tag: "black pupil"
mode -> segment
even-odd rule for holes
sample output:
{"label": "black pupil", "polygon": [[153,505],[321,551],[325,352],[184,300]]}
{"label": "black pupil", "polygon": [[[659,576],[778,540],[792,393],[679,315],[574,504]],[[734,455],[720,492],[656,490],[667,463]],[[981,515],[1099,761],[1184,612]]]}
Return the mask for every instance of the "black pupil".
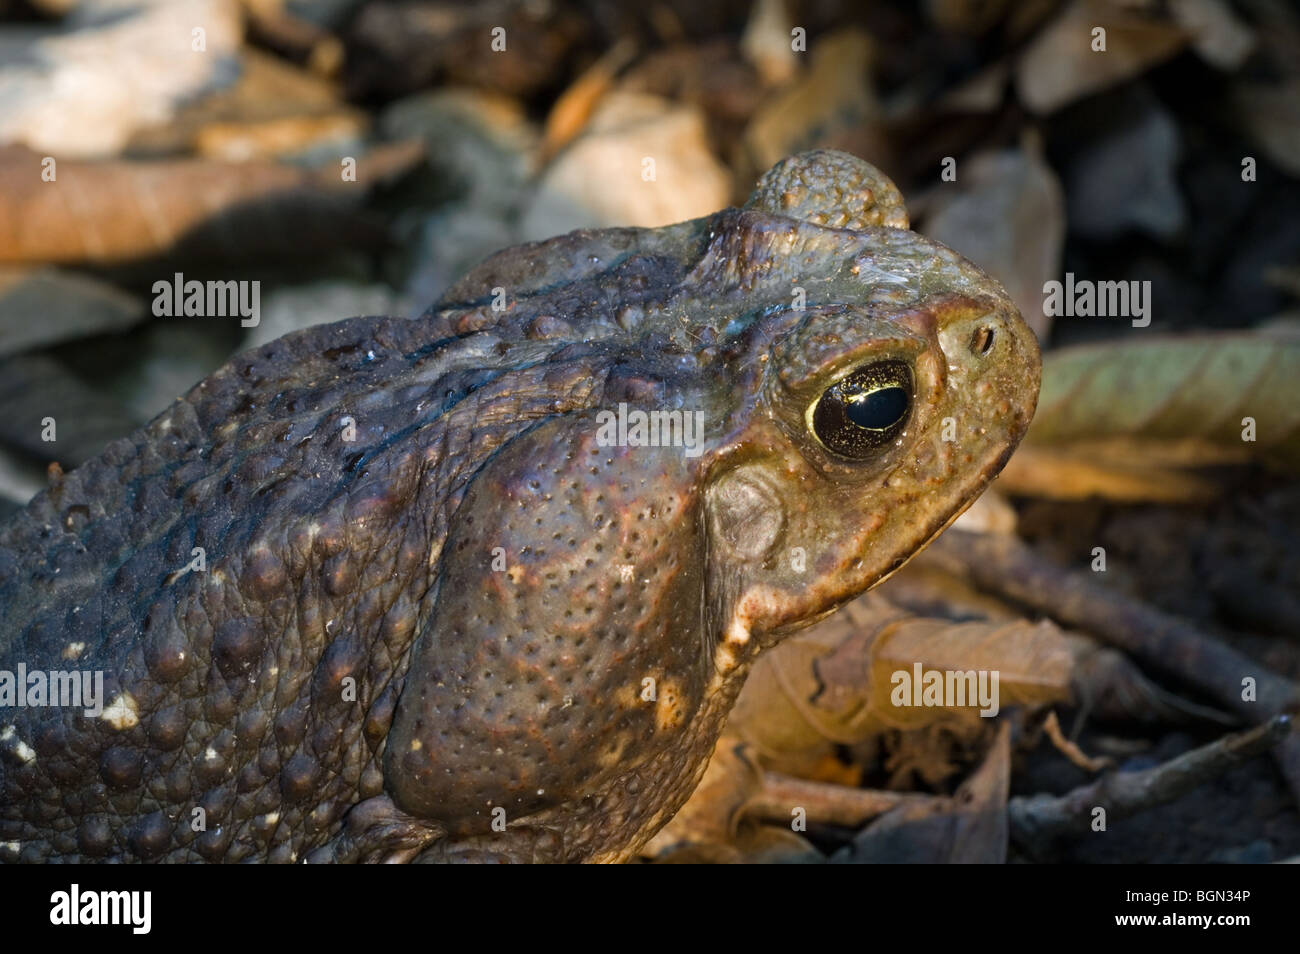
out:
{"label": "black pupil", "polygon": [[817,438],[827,449],[839,456],[855,460],[870,460],[901,434],[910,418],[913,378],[910,365],[900,360],[883,360],[864,365],[826,389],[812,410],[810,423]]}
{"label": "black pupil", "polygon": [[846,415],[849,420],[861,427],[876,430],[884,430],[897,423],[906,411],[908,402],[907,392],[901,387],[893,386],[879,389],[847,402]]}

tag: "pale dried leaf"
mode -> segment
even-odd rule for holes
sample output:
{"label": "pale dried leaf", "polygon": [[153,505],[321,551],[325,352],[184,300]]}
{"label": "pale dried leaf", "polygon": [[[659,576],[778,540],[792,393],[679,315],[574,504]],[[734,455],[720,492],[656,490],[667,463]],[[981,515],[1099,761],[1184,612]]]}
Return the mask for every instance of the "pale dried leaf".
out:
{"label": "pale dried leaf", "polygon": [[991,488],[982,493],[969,508],[960,515],[953,525],[961,529],[973,532],[1000,533],[1015,533],[1017,521],[1016,511],[995,489]]}
{"label": "pale dried leaf", "polygon": [[0,357],[64,341],[125,330],[145,315],[144,303],[137,297],[96,279],[50,267],[38,268],[0,268]]}
{"label": "pale dried leaf", "polygon": [[[1300,466],[1300,342],[1240,333],[1120,342],[1059,350],[1046,356],[1038,408],[1025,443],[1027,447],[1071,445],[1082,454],[1151,466],[1218,464],[1260,459],[1293,469]],[[1255,422],[1255,441],[1243,440],[1243,419]]]}
{"label": "pale dried leaf", "polygon": [[[918,729],[950,715],[974,719],[982,713],[976,680],[952,678],[948,687],[950,674],[989,673],[988,688],[992,688],[992,674],[997,673],[996,693],[992,699],[993,707],[1069,700],[1073,660],[1062,632],[1051,621],[971,622],[955,624],[947,620],[909,619],[885,627],[871,644],[868,666],[867,716],[857,724]],[[937,673],[944,687],[938,706],[932,706],[915,677],[919,671],[925,684]],[[832,658],[818,661],[818,672],[831,684],[833,672],[837,680],[848,670],[841,659]],[[915,705],[917,698],[924,699],[925,705]]]}
{"label": "pale dried leaf", "polygon": [[[706,215],[727,204],[731,191],[730,175],[709,150],[703,114],[698,109],[679,106],[660,97],[616,91],[604,96],[583,132],[545,170],[519,228],[523,239],[541,239],[578,228],[629,226],[656,227]],[[653,177],[647,175],[647,157],[654,161]]]}
{"label": "pale dried leaf", "polygon": [[335,85],[253,48],[241,50],[239,78],[234,83],[187,104],[168,122],[138,130],[127,144],[133,155],[154,155],[192,152],[207,140],[206,149],[215,149],[213,141],[219,134],[232,135],[239,129],[249,136],[268,136],[274,131],[299,126],[304,131],[336,129],[357,132],[364,130],[367,120],[363,112],[345,104]]}
{"label": "pale dried leaf", "polygon": [[[1081,98],[1132,78],[1176,54],[1189,41],[1185,31],[1167,20],[1141,13],[1113,0],[1074,0],[1061,16],[1052,21],[1033,39],[1018,63],[1015,75],[1018,96],[1028,109],[1039,114],[1049,114]],[[1092,31],[1096,26],[1106,29],[1106,50],[1092,50]]]}
{"label": "pale dried leaf", "polygon": [[1234,94],[1235,113],[1246,131],[1274,164],[1293,177],[1300,177],[1300,78],[1293,78],[1275,86],[1258,83],[1241,85]]}
{"label": "pale dried leaf", "polygon": [[[870,83],[871,42],[867,34],[847,28],[824,37],[812,47],[810,67],[793,84],[775,96],[754,115],[744,137],[748,160],[756,170],[765,170],[782,158],[808,148],[834,146],[836,133],[869,125],[878,115],[880,110]],[[873,161],[882,162],[882,158],[873,155]]]}
{"label": "pale dried leaf", "polygon": [[995,153],[984,153],[958,163],[957,180],[938,189],[921,231],[968,257],[992,275],[999,276],[1026,321],[1044,341],[1052,321],[1044,310],[1043,284],[1058,275],[1065,232],[1065,201],[1054,172],[1031,147]]}
{"label": "pale dried leaf", "polygon": [[791,35],[792,23],[784,0],[756,0],[741,40],[741,48],[746,57],[755,67],[766,84],[774,86],[780,85],[791,79],[797,71],[797,55],[792,48]]}
{"label": "pale dried leaf", "polygon": [[[21,143],[57,157],[105,157],[118,153],[136,130],[167,121],[184,102],[230,81],[237,70],[235,59],[243,31],[239,8],[232,0],[101,0],[79,5],[67,22],[56,27],[27,28],[0,36],[0,144]],[[202,28],[204,49],[200,54],[192,48],[192,30]]]}
{"label": "pale dried leaf", "polygon": [[1174,18],[1193,38],[1192,44],[1197,53],[1210,64],[1221,70],[1230,71],[1242,66],[1256,46],[1256,38],[1253,30],[1236,16],[1229,5],[1222,0],[1172,0],[1170,9]]}

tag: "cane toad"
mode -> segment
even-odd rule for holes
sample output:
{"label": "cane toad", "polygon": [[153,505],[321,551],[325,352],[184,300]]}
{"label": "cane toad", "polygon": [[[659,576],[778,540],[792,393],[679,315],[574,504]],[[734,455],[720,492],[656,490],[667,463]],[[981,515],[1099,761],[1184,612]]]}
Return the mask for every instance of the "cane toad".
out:
{"label": "cane toad", "polygon": [[873,167],[841,152],[811,152],[784,161],[765,174],[747,205],[667,228],[582,231],[501,252],[473,270],[418,320],[360,317],[295,333],[231,360],[145,427],[52,483],[0,531],[0,672],[102,672],[100,705],[22,706],[0,696],[0,858],[7,860],[458,860],[621,861],[637,850],[688,798],[755,655],[887,577],[950,523],[997,473],[1026,429],[1038,395],[1037,343],[1001,286],[955,253],[910,231],[898,190]]}

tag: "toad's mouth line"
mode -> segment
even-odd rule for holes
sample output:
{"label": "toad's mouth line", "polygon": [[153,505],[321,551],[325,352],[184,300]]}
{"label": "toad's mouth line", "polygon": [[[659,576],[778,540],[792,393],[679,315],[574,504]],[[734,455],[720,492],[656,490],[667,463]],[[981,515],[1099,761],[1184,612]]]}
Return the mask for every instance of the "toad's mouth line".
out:
{"label": "toad's mouth line", "polygon": [[867,588],[872,589],[886,581],[909,564],[912,560],[929,546],[980,498],[1005,467],[1019,445],[1023,432],[1019,439],[999,449],[997,455],[975,471],[975,478],[967,488],[968,492],[962,494],[963,502],[958,506],[934,529],[896,566],[890,569]]}
{"label": "toad's mouth line", "polygon": [[1007,463],[1019,444],[1018,440],[1000,449],[972,472],[972,479],[960,495],[962,502],[930,529],[925,531],[920,543],[909,550],[907,555],[864,588],[835,602],[825,610],[792,622],[781,624],[762,630],[755,628],[751,619],[742,620],[735,611],[729,616],[727,625],[720,632],[727,633],[733,625],[744,624],[747,637],[761,634],[765,643],[773,639],[780,640],[827,618],[858,597],[882,584],[907,566],[914,558],[928,547],[980,498]]}

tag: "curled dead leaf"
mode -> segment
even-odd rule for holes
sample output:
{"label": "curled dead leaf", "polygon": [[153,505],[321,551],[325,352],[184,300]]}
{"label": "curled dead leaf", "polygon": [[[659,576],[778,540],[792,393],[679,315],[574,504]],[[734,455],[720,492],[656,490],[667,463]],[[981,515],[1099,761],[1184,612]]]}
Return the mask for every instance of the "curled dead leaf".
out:
{"label": "curled dead leaf", "polygon": [[[905,611],[857,600],[834,617],[781,644],[758,661],[732,713],[728,730],[750,743],[768,766],[795,775],[809,775],[835,746],[856,744],[890,728],[918,728],[950,720],[978,722],[981,709],[991,714],[1003,706],[1068,700],[1072,661],[1064,635],[1048,621],[964,622],[910,617]],[[925,688],[938,680],[938,695]],[[913,686],[919,672],[923,684]]]}

